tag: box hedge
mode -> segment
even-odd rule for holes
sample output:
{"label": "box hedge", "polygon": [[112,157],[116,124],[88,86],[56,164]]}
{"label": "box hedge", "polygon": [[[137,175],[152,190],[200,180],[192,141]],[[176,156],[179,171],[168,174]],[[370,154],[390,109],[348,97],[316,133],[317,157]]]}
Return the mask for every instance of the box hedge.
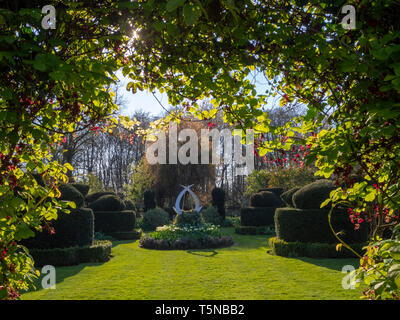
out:
{"label": "box hedge", "polygon": [[89,207],[95,211],[112,211],[112,212],[125,210],[125,205],[123,201],[118,196],[114,195],[103,195],[89,205]]}
{"label": "box hedge", "polygon": [[112,245],[111,241],[97,241],[92,245],[90,246],[78,247],[76,251],[78,263],[95,263],[104,262],[108,261],[111,255]]}
{"label": "box hedge", "polygon": [[269,226],[267,225],[274,226],[274,216],[276,208],[274,207],[247,207],[245,208],[241,208],[241,225],[244,226]]}
{"label": "box hedge", "polygon": [[79,246],[91,245],[94,238],[94,219],[93,210],[86,208],[80,208],[72,211],[68,214],[59,211],[57,220],[52,221],[52,226],[55,231],[54,235],[45,230],[36,233],[35,237],[23,241],[23,244],[29,248],[39,248],[43,249],[60,248]]}
{"label": "box hedge", "polygon": [[[339,251],[336,250],[336,244],[332,243],[316,243],[294,242],[287,242],[283,240],[274,237],[269,239],[269,245],[271,246],[273,254],[286,257],[299,257],[322,258],[358,258],[355,254],[346,248],[344,247]],[[366,245],[366,243],[351,244],[352,249],[361,255],[363,255],[363,249]]]}
{"label": "box hedge", "polygon": [[318,180],[314,182],[303,187],[294,193],[292,198],[293,202],[295,208],[304,209],[319,209],[321,205],[325,200],[329,198],[330,192],[336,189],[335,185],[334,185],[333,181],[327,180]]}
{"label": "box hedge", "polygon": [[132,231],[136,226],[136,215],[134,211],[127,210],[125,211],[94,211],[95,223],[95,231],[100,232],[105,234],[109,234],[113,232]]}
{"label": "box hedge", "polygon": [[[275,228],[277,237],[281,240],[289,242],[309,242],[336,243],[337,241],[329,226],[328,217],[329,210],[314,209],[280,208],[275,211]],[[368,236],[368,226],[366,223],[362,224],[359,230],[354,230],[354,226],[350,221],[348,214],[345,209],[336,209],[332,214],[332,226],[336,232],[342,231],[343,233],[340,237],[345,241],[349,243],[362,243],[366,241]]]}
{"label": "box hedge", "polygon": [[112,243],[109,241],[97,241],[90,245],[79,247],[58,248],[48,249],[30,249],[29,252],[32,256],[35,262],[35,267],[47,265],[60,266],[67,266],[76,265],[82,263],[92,263],[108,261],[111,255]]}
{"label": "box hedge", "polygon": [[33,258],[35,267],[40,267],[45,265],[62,266],[68,266],[75,265],[79,264],[79,262],[76,252],[77,247],[69,247],[67,248],[61,248],[41,249],[37,248],[29,249],[29,252]]}

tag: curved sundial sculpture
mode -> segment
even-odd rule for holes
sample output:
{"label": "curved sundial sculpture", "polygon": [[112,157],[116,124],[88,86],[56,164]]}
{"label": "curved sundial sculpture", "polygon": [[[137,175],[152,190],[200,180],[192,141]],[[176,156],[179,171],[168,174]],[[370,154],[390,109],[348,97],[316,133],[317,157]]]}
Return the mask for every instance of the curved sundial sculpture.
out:
{"label": "curved sundial sculpture", "polygon": [[203,206],[199,206],[199,200],[195,193],[190,189],[193,185],[193,184],[189,186],[185,186],[181,185],[184,189],[180,192],[176,200],[175,207],[173,208],[177,214],[182,214],[182,211],[180,207],[180,203],[185,193],[188,192],[192,197],[195,203],[195,208],[193,209],[199,213],[202,207]]}

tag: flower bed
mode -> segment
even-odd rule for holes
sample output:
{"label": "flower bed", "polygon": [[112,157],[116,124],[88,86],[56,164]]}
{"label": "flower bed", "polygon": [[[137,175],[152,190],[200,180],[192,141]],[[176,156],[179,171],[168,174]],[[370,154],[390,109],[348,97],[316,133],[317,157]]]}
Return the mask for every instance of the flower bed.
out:
{"label": "flower bed", "polygon": [[140,239],[140,246],[143,248],[165,250],[171,249],[176,250],[199,249],[227,247],[233,245],[232,237],[228,236],[223,236],[216,226],[209,224],[201,224],[203,225],[192,226],[194,225],[182,226],[168,225],[157,228],[154,232],[147,234]]}

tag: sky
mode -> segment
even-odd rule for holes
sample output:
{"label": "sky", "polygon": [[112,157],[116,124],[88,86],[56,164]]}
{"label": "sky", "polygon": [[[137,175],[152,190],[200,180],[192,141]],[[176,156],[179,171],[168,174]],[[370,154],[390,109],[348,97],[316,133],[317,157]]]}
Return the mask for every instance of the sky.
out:
{"label": "sky", "polygon": [[[118,72],[117,75],[118,79],[122,82],[124,89],[122,90],[124,99],[127,101],[127,107],[121,110],[121,114],[129,116],[132,115],[134,111],[142,110],[150,113],[150,114],[155,116],[160,114],[164,111],[160,105],[154,97],[151,92],[145,91],[138,91],[134,95],[132,92],[125,89],[130,79],[123,77],[122,73]],[[168,98],[166,94],[162,94],[156,90],[156,95],[165,108],[169,108]]]}
{"label": "sky", "polygon": [[[126,89],[123,89],[123,96],[127,103],[126,108],[122,109],[121,113],[128,116],[132,115],[134,111],[142,110],[148,112],[153,116],[160,115],[164,111],[151,92],[145,91],[138,91],[134,94]],[[249,80],[256,84],[256,90],[258,94],[264,93],[267,86],[266,81],[260,76],[249,76]],[[169,108],[168,98],[167,95],[156,90],[155,94],[165,108]],[[124,77],[120,71],[116,75],[122,83],[124,88],[125,88],[129,81],[129,79]]]}

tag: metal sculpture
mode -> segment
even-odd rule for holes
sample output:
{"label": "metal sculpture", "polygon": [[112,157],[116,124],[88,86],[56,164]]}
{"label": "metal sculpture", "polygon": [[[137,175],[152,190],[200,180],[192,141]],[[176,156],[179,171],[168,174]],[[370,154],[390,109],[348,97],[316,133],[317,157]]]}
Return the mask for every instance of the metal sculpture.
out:
{"label": "metal sculpture", "polygon": [[180,207],[180,203],[185,193],[188,192],[192,197],[195,203],[195,206],[194,211],[196,211],[199,213],[202,207],[202,206],[199,205],[199,200],[195,193],[190,189],[193,185],[193,184],[189,186],[185,186],[181,185],[184,189],[180,192],[176,200],[175,207],[173,208],[177,214],[182,214],[182,211]]}

